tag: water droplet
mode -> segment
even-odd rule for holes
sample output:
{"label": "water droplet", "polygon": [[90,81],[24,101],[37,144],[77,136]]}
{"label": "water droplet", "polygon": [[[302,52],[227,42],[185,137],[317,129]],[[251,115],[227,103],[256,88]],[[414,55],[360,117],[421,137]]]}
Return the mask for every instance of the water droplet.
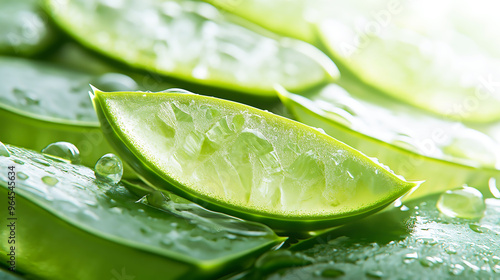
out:
{"label": "water droplet", "polygon": [[189,94],[193,94],[192,92],[182,89],[176,88],[172,88],[170,89],[169,89],[161,91],[161,92],[168,93],[176,93]]}
{"label": "water droplet", "polygon": [[375,271],[369,271],[365,273],[367,277],[377,279],[382,279],[384,275],[384,273],[383,272],[378,270],[373,270]]}
{"label": "water droplet", "polygon": [[319,132],[326,135],[326,133],[324,129],[323,128],[315,127],[311,127],[313,128]]}
{"label": "water droplet", "polygon": [[320,276],[324,278],[335,278],[346,275],[345,274],[345,272],[339,269],[332,268],[329,268],[322,270],[315,273],[317,276]]}
{"label": "water droplet", "polygon": [[500,273],[500,265],[494,265],[492,268],[492,270],[496,273]]}
{"label": "water droplet", "polygon": [[120,215],[123,214],[123,209],[118,207],[111,207],[109,211],[111,211],[112,212]]}
{"label": "water droplet", "polygon": [[140,227],[140,232],[145,235],[149,235],[153,232],[151,228],[147,227]]}
{"label": "water droplet", "polygon": [[434,245],[438,243],[437,240],[436,240],[433,238],[422,238],[418,239],[424,244],[429,245]]}
{"label": "water droplet", "polygon": [[419,259],[420,264],[425,267],[431,267],[435,265],[443,263],[443,260],[440,258],[436,256],[427,256],[427,257]]}
{"label": "water droplet", "polygon": [[487,231],[488,229],[479,225],[473,224],[469,224],[469,228],[475,232],[479,233],[483,233]]}
{"label": "water droplet", "polygon": [[462,265],[458,264],[452,264],[450,267],[450,273],[453,275],[460,275],[465,269]]}
{"label": "water droplet", "polygon": [[333,107],[335,108],[331,108],[327,111],[324,111],[324,114],[330,119],[347,127],[351,127],[354,117],[346,111],[340,108],[339,108]]}
{"label": "water droplet", "polygon": [[86,209],[81,212],[78,213],[78,215],[79,217],[89,221],[98,221],[100,219],[98,215],[97,215],[93,212],[88,209]]}
{"label": "water droplet", "polygon": [[40,100],[37,98],[33,96],[26,96],[24,99],[25,104],[29,106],[38,105],[40,104]]}
{"label": "water droplet", "polygon": [[160,191],[156,190],[150,193],[146,196],[147,200],[147,201],[151,206],[161,208],[165,203],[169,201],[169,199]]}
{"label": "water droplet", "polygon": [[171,239],[165,238],[164,240],[163,238],[160,242],[160,244],[166,247],[171,247],[173,245],[173,241]]}
{"label": "water droplet", "polygon": [[481,270],[480,269],[477,265],[475,265],[470,262],[466,260],[462,260],[463,263],[470,268],[473,272],[477,272]]}
{"label": "water droplet", "polygon": [[411,263],[415,261],[417,258],[418,260],[418,253],[416,252],[412,252],[414,253],[409,253],[404,256],[403,262],[406,263]]}
{"label": "water droplet", "polygon": [[20,97],[24,97],[26,95],[26,91],[23,89],[16,87],[15,86],[12,90],[13,94],[17,97],[19,98]]}
{"label": "water droplet", "polygon": [[444,249],[447,254],[456,254],[457,252],[457,250],[453,244],[449,244],[451,245],[446,246]]}
{"label": "water droplet", "polygon": [[418,153],[421,153],[421,150],[419,149],[415,139],[405,134],[400,133],[395,136],[391,142],[391,144],[406,150],[411,151]]}
{"label": "water droplet", "polygon": [[396,199],[394,203],[394,207],[398,208],[402,206],[402,199],[401,197],[397,199]]}
{"label": "water droplet", "polygon": [[51,186],[55,186],[59,181],[59,180],[53,177],[49,176],[45,176],[41,178],[43,182],[47,185]]}
{"label": "water droplet", "polygon": [[26,174],[22,172],[17,172],[16,174],[18,179],[19,178],[21,180],[25,180],[29,178],[30,177]]}
{"label": "water droplet", "polygon": [[96,178],[108,183],[116,184],[120,181],[123,174],[123,165],[121,160],[115,155],[110,153],[103,156],[98,160],[94,168],[94,171]]}
{"label": "water droplet", "polygon": [[486,207],[481,192],[474,188],[466,186],[464,186],[461,188],[447,191],[441,195],[436,205],[439,210],[444,214],[451,217],[454,217],[470,219],[474,219],[482,217],[484,213]]}
{"label": "water droplet", "polygon": [[0,143],[0,156],[6,157],[10,157],[10,153],[5,145],[1,142]]}
{"label": "water droplet", "polygon": [[43,159],[39,158],[33,158],[32,161],[43,165],[46,166],[50,166],[50,163],[47,161]]}
{"label": "water droplet", "polygon": [[99,76],[94,80],[90,82],[103,91],[137,91],[138,87],[137,83],[133,79],[126,75],[117,73],[106,73]]}
{"label": "water droplet", "polygon": [[80,163],[80,155],[79,151],[76,146],[71,143],[65,142],[56,142],[51,144],[50,144],[41,151],[42,153],[60,158],[65,159],[69,161],[74,164],[76,164]]}
{"label": "water droplet", "polygon": [[98,206],[98,205],[95,201],[91,200],[86,200],[82,202],[88,206],[93,207],[94,207],[94,208]]}

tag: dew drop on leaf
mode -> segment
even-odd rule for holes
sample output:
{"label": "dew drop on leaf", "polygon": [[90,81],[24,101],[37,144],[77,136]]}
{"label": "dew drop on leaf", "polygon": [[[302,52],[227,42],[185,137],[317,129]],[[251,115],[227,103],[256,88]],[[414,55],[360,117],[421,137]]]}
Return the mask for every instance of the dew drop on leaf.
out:
{"label": "dew drop on leaf", "polygon": [[123,165],[121,160],[115,155],[110,153],[103,156],[98,160],[94,168],[94,171],[96,178],[102,181],[113,184],[117,184],[121,180],[123,173]]}
{"label": "dew drop on leaf", "polygon": [[345,275],[345,272],[339,269],[332,268],[328,268],[317,272],[318,276],[325,278],[331,278],[331,279],[343,276]]}
{"label": "dew drop on leaf", "polygon": [[71,143],[65,142],[57,142],[50,144],[41,151],[42,153],[60,158],[65,159],[69,161],[74,164],[79,164],[80,162],[80,153],[76,146]]}
{"label": "dew drop on leaf", "polygon": [[471,219],[475,219],[480,218],[483,216],[486,206],[481,192],[474,188],[466,186],[464,186],[461,188],[453,190],[449,190],[441,194],[436,206],[442,213],[448,216],[453,217]]}
{"label": "dew drop on leaf", "polygon": [[30,177],[26,174],[22,172],[17,172],[16,174],[18,179],[19,178],[21,180],[25,180],[29,178]]}
{"label": "dew drop on leaf", "polygon": [[45,176],[40,179],[47,185],[52,186],[56,185],[59,181],[59,180],[54,177],[50,176]]}

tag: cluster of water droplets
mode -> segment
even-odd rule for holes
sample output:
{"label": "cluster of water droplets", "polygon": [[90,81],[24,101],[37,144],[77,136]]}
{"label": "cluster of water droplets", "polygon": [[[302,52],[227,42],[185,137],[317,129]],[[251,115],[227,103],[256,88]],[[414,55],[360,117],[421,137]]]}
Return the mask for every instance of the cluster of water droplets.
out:
{"label": "cluster of water droplets", "polygon": [[[100,175],[95,174],[94,180],[94,171],[84,166],[71,164],[70,159],[74,160],[78,150],[70,143],[58,142],[50,145],[44,149],[45,153],[41,154],[9,145],[10,155],[4,152],[8,149],[0,143],[0,164],[3,168],[12,165],[12,161],[19,164],[16,169],[18,193],[23,196],[28,193],[27,197],[35,203],[39,203],[49,210],[59,213],[61,218],[78,227],[83,226],[88,228],[137,243],[145,249],[150,248],[177,252],[201,260],[211,260],[239,254],[243,251],[261,246],[277,238],[269,228],[208,210],[174,195],[153,193],[147,199],[156,209],[135,202],[136,198],[121,185],[116,183],[118,179],[116,172],[121,175],[121,163],[115,155],[106,155],[98,165],[102,168]],[[6,174],[1,173],[0,180],[7,181]]]}
{"label": "cluster of water droplets", "polygon": [[[94,167],[94,172],[96,179],[100,180],[107,183],[115,185],[120,181],[123,175],[123,164],[120,158],[113,154],[109,153],[101,157],[96,163]],[[49,156],[52,160],[63,160],[73,164],[78,164],[81,162],[80,153],[77,147],[72,143],[60,141],[62,142],[51,143],[41,151],[45,156]],[[41,179],[45,184],[53,186],[59,181],[55,178],[50,176],[46,176]],[[34,161],[45,166],[51,166],[46,160],[35,158]]]}
{"label": "cluster of water droplets", "polygon": [[257,223],[246,221],[221,213],[208,210],[196,204],[189,201],[168,193],[159,191],[154,191],[139,200],[142,203],[158,209],[183,219],[190,223],[199,227],[206,231],[213,233],[220,233],[231,239],[236,239],[234,235],[252,237],[272,236],[274,233],[267,227]]}
{"label": "cluster of water droplets", "polygon": [[[255,274],[259,276],[265,275],[270,279],[287,279],[291,277],[306,279],[340,278],[344,276],[350,279],[389,279],[412,278],[418,272],[421,278],[432,279],[436,278],[443,279],[460,275],[464,279],[490,279],[500,272],[500,258],[496,240],[500,230],[500,202],[496,199],[486,199],[486,210],[478,211],[483,218],[467,219],[442,214],[436,209],[437,195],[424,201],[410,202],[404,211],[395,210],[392,215],[385,213],[378,217],[369,218],[356,224],[345,226],[343,230],[335,230],[314,238],[307,249],[297,249],[267,253],[256,262]],[[465,200],[465,204],[450,206],[455,214],[463,207],[467,216],[470,217],[468,200],[472,198],[472,204],[485,205],[482,200],[476,200],[480,195],[477,190],[466,187],[449,192]],[[398,213],[402,216],[392,216]]]}

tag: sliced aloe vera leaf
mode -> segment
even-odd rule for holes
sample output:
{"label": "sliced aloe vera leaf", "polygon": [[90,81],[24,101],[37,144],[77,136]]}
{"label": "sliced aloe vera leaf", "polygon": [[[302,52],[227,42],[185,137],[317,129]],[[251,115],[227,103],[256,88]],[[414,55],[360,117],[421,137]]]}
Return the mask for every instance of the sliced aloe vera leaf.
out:
{"label": "sliced aloe vera leaf", "polygon": [[[120,185],[111,185],[96,179],[92,170],[84,166],[74,165],[25,149],[7,145],[10,156],[0,156],[0,191],[3,197],[13,196],[9,186],[9,172],[15,172],[16,258],[18,271],[41,278],[52,279],[94,279],[113,278],[117,274],[125,274],[138,279],[191,279],[199,277],[214,278],[249,265],[253,257],[283,241],[268,228],[263,225],[238,219],[219,213],[208,211],[192,203],[179,204],[173,195],[168,202],[149,197],[141,198],[142,203],[136,203],[137,198]],[[7,242],[9,231],[1,230],[2,241],[0,247],[1,259],[5,260],[10,246]],[[6,220],[8,212],[3,210],[0,215],[2,220]],[[0,205],[7,210],[7,198]]]}
{"label": "sliced aloe vera leaf", "polygon": [[500,53],[499,49],[500,43],[496,30],[499,20],[495,12],[496,1],[476,1],[473,6],[468,1],[452,1],[438,6],[432,1],[403,2],[392,6],[385,1],[374,2],[378,8],[366,7],[364,1],[330,1],[329,16],[317,25],[320,38],[339,67],[350,72],[366,83],[380,89],[388,95],[437,114],[454,119],[476,122],[486,122],[500,119],[500,93],[498,85]]}
{"label": "sliced aloe vera leaf", "polygon": [[66,141],[75,144],[80,151],[82,163],[88,166],[93,166],[102,155],[113,151],[103,136],[92,104],[88,97],[89,83],[100,84],[105,87],[123,89],[127,88],[127,83],[120,84],[120,80],[131,81],[132,88],[136,88],[135,82],[127,76],[115,73],[108,73],[101,75],[94,75],[48,64],[19,58],[5,57],[0,57],[0,119],[2,126],[0,133],[0,139],[4,142],[34,149],[39,151],[51,143],[61,141]]}
{"label": "sliced aloe vera leaf", "polygon": [[316,39],[312,23],[316,18],[317,12],[314,8],[315,5],[311,5],[312,1],[296,0],[292,1],[288,0],[278,0],[272,1],[256,0],[238,1],[216,0],[203,0],[219,8],[236,15],[244,18],[269,30],[278,34],[308,42],[313,43]]}
{"label": "sliced aloe vera leaf", "polygon": [[66,1],[46,0],[48,9],[56,23],[82,44],[105,55],[134,67],[193,83],[263,96],[275,96],[271,86],[278,81],[288,88],[297,89],[308,88],[338,75],[337,67],[321,52],[306,43],[285,39],[273,39],[245,28],[231,21],[209,4],[195,1],[161,1],[157,0],[137,1],[122,1],[115,5],[95,0]]}
{"label": "sliced aloe vera leaf", "polygon": [[42,12],[40,5],[40,1],[36,0],[2,0],[0,3],[0,33],[0,55],[17,55],[30,56],[41,52],[45,50],[54,43],[57,37],[55,30],[49,24],[46,14]]}
{"label": "sliced aloe vera leaf", "polygon": [[132,92],[107,93],[94,89],[94,104],[103,128],[108,128],[104,133],[117,150],[136,171],[152,185],[165,187],[180,195],[195,201],[201,201],[214,210],[219,210],[240,217],[263,222],[278,230],[299,231],[336,225],[374,212],[384,207],[417,185],[397,176],[389,170],[342,143],[312,128],[285,118],[238,103],[193,94],[177,90],[156,93]]}
{"label": "sliced aloe vera leaf", "polygon": [[320,235],[310,240],[299,243],[288,250],[271,252],[261,257],[256,264],[266,260],[265,265],[256,266],[244,279],[423,279],[495,279],[500,271],[500,247],[496,241],[500,230],[500,204],[498,200],[486,199],[487,210],[484,217],[478,221],[444,217],[436,208],[437,196],[431,196],[407,204],[403,210],[397,209],[375,215]]}
{"label": "sliced aloe vera leaf", "polygon": [[322,129],[330,135],[390,166],[397,173],[410,180],[426,180],[409,198],[439,192],[468,184],[487,192],[489,179],[500,177],[500,145],[485,134],[461,123],[444,119],[383,96],[371,94],[369,90],[347,80],[341,80],[344,88],[336,84],[331,84],[301,95],[291,93],[277,86],[281,100],[297,120]]}

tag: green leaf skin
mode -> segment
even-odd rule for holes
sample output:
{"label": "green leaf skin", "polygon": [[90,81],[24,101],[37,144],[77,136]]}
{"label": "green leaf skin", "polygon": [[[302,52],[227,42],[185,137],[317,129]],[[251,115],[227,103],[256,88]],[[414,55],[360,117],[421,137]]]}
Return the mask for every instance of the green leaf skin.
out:
{"label": "green leaf skin", "polygon": [[48,22],[47,15],[41,9],[39,0],[2,0],[0,3],[0,33],[0,55],[32,56],[44,51],[49,47],[54,44],[57,38],[57,34],[53,27]]}
{"label": "green leaf skin", "polygon": [[[40,62],[17,58],[0,56],[0,121],[2,125],[0,132],[0,141],[40,151],[52,142],[63,141],[72,143],[79,149],[83,165],[94,166],[97,160],[103,155],[113,151],[102,134],[97,117],[88,96],[90,82],[98,84],[107,76],[94,75]],[[114,73],[126,80],[131,79],[126,76]]]}
{"label": "green leaf skin", "polygon": [[[500,247],[497,241],[500,230],[500,202],[495,199],[486,199],[487,210],[484,217],[479,220],[469,220],[445,217],[435,207],[437,195],[407,203],[403,211],[397,208],[390,211],[378,214],[320,235],[312,239],[293,246],[290,250],[271,252],[260,258],[267,261],[265,266],[261,265],[254,268],[243,277],[230,279],[332,279],[335,274],[336,279],[496,279],[500,268]],[[255,263],[260,265],[260,259]]]}
{"label": "green leaf skin", "polygon": [[69,34],[83,45],[100,53],[136,68],[171,77],[180,80],[206,86],[247,93],[252,96],[275,97],[273,88],[274,83],[280,83],[291,89],[305,89],[335,78],[339,75],[336,66],[321,52],[307,43],[284,38],[275,39],[237,25],[229,15],[224,15],[212,6],[206,3],[195,1],[161,1],[157,0],[116,2],[117,6],[96,0],[88,1],[84,0],[68,1],[46,0],[47,9],[56,23]]}
{"label": "green leaf skin", "polygon": [[324,129],[326,133],[333,136],[370,156],[378,159],[409,180],[426,180],[421,186],[405,199],[414,198],[459,187],[465,184],[479,189],[484,193],[489,193],[490,177],[497,181],[500,177],[500,148],[500,144],[485,134],[461,123],[448,120],[374,93],[367,89],[343,78],[340,82],[344,88],[334,83],[300,95],[291,93],[282,88],[278,88],[281,100],[296,119],[306,124]]}
{"label": "green leaf skin", "polygon": [[[258,234],[253,235],[233,234],[223,228],[215,230],[209,217],[200,222],[194,218],[205,209],[191,203],[183,206],[184,214],[191,213],[190,220],[147,205],[135,202],[137,198],[120,185],[110,185],[96,179],[91,169],[20,148],[6,145],[11,156],[0,156],[0,193],[5,199],[9,195],[8,182],[13,181],[8,178],[9,167],[13,166],[17,175],[15,179],[16,255],[16,270],[33,277],[47,279],[109,279],[128,276],[137,279],[193,279],[202,277],[212,279],[248,266],[254,257],[283,241],[267,227],[233,218],[222,214],[214,213],[220,220],[220,216],[243,229],[250,225]],[[0,258],[4,262],[11,247],[7,242],[11,230],[1,229]],[[5,221],[8,216],[8,211],[0,211],[0,218]],[[1,209],[7,209],[7,198],[0,203]]]}
{"label": "green leaf skin", "polygon": [[174,90],[156,93],[140,92],[107,93],[94,89],[93,101],[106,136],[112,145],[139,175],[155,186],[161,186],[193,201],[206,203],[210,209],[227,213],[246,219],[258,221],[284,232],[298,232],[334,226],[375,212],[383,208],[418,184],[406,181],[393,173],[386,167],[378,164],[352,148],[312,128],[279,116],[238,103]]}

